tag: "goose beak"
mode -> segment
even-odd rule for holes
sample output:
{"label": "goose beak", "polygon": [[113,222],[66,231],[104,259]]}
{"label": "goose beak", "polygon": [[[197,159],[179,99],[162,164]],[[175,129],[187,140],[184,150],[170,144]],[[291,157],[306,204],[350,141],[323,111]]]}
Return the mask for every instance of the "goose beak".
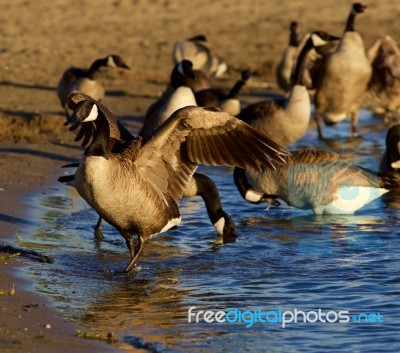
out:
{"label": "goose beak", "polygon": [[119,66],[121,68],[130,70],[130,67],[126,64],[122,62]]}
{"label": "goose beak", "polygon": [[76,122],[77,120],[77,118],[75,112],[71,115],[71,116],[67,118],[66,123],[65,121],[64,126],[67,126]]}

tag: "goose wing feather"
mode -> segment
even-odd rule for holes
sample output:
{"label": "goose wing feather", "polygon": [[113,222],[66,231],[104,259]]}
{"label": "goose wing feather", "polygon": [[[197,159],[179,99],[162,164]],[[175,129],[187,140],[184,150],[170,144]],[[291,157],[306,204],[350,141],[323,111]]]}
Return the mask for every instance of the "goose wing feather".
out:
{"label": "goose wing feather", "polygon": [[275,169],[274,162],[284,163],[284,156],[289,155],[286,151],[266,136],[254,130],[250,126],[227,113],[221,112],[211,108],[205,108],[190,106],[177,111],[162,125],[158,128],[148,142],[142,146],[135,165],[141,176],[164,193],[168,193],[174,200],[178,200],[182,195],[188,182],[199,164],[219,166],[223,165],[240,167],[244,169],[251,168],[261,170],[265,166]]}

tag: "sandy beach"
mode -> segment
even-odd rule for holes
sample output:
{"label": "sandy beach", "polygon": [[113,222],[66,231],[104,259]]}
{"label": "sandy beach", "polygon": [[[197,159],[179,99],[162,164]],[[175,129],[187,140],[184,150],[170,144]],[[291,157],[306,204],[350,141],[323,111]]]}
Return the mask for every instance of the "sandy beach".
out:
{"label": "sandy beach", "polygon": [[[1,0],[0,57],[0,247],[0,323],[0,351],[5,352],[105,352],[120,351],[114,345],[74,337],[79,325],[67,321],[50,304],[49,299],[33,291],[30,282],[20,276],[19,268],[32,259],[24,254],[9,258],[8,246],[18,248],[16,232],[23,232],[31,223],[26,197],[34,193],[47,193],[60,175],[60,166],[79,160],[83,150],[74,140],[74,135],[63,126],[64,115],[56,94],[56,85],[64,70],[70,66],[88,67],[94,59],[118,53],[132,69],[128,71],[115,69],[104,69],[107,93],[103,103],[118,116],[134,134],[139,130],[146,108],[158,98],[166,86],[172,66],[171,52],[174,40],[204,33],[216,51],[229,64],[230,72],[215,84],[220,87],[228,87],[238,78],[240,71],[246,69],[256,72],[244,91],[244,100],[252,92],[276,88],[274,69],[287,42],[289,21],[298,20],[301,33],[316,29],[322,29],[337,35],[341,35],[352,1],[319,1],[258,0],[244,1],[234,0],[208,1],[114,0],[88,0],[80,2],[57,0],[51,2],[23,0],[9,1]],[[369,1],[368,13],[357,19],[356,26],[368,48],[379,35],[389,34],[397,40],[400,36],[400,8],[394,0]]]}

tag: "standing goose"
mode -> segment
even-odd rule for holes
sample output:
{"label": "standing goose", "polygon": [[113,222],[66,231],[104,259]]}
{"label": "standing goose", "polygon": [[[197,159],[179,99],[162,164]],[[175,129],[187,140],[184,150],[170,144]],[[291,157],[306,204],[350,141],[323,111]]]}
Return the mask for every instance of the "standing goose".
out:
{"label": "standing goose", "polygon": [[[177,109],[189,105],[195,104],[193,92],[200,85],[205,82],[203,73],[198,70],[192,70],[192,66],[191,62],[185,60],[176,65],[171,74],[170,84],[171,90],[167,91],[162,98],[151,106],[147,112],[145,122],[143,127],[139,134],[143,139],[148,140],[160,124],[165,120]],[[228,240],[236,235],[236,230],[234,222],[231,218],[222,208],[218,191],[213,181],[205,175],[195,173],[184,194],[183,197],[201,196],[205,203],[209,217],[216,230]],[[96,239],[103,239],[102,229],[103,221],[100,215],[95,227],[94,225]],[[131,139],[132,135],[126,130],[122,124],[118,120],[119,137],[123,139]],[[66,176],[59,179],[62,182],[73,185],[74,176]],[[82,130],[86,131],[85,141],[89,141],[92,136],[84,127],[89,124],[83,124]],[[72,125],[75,129],[80,123],[79,121]]]}
{"label": "standing goose", "polygon": [[277,83],[280,88],[286,92],[290,91],[291,85],[291,80],[293,71],[295,66],[299,42],[299,36],[297,30],[298,23],[294,21],[290,23],[289,32],[289,42],[282,55],[281,59],[278,64],[276,68],[275,72]]}
{"label": "standing goose", "polygon": [[330,41],[337,38],[325,32],[319,31],[315,31],[309,37],[298,57],[292,83],[290,93],[288,98],[272,99],[255,103],[243,108],[238,117],[249,124],[254,128],[271,138],[282,146],[287,146],[293,143],[303,136],[308,129],[311,112],[311,107],[310,98],[306,87],[302,84],[301,80],[304,67],[304,63],[308,53],[312,48],[325,45]]}
{"label": "standing goose", "polygon": [[381,161],[380,166],[380,172],[395,172],[400,174],[400,124],[391,127],[388,131],[386,137],[386,150]]}
{"label": "standing goose", "polygon": [[[77,122],[88,123],[94,122],[96,126],[96,136],[84,153],[74,178],[74,184],[78,192],[98,214],[117,229],[126,241],[132,259],[124,271],[130,271],[135,265],[143,249],[144,242],[152,235],[166,231],[180,223],[180,216],[177,203],[184,194],[199,163],[214,165],[238,166],[245,169],[252,168],[259,170],[265,167],[274,168],[274,162],[281,163],[288,153],[268,138],[227,113],[196,107],[185,107],[175,112],[155,133],[143,146],[141,137],[121,140],[116,120],[112,113],[100,103],[81,93],[72,93],[71,98],[71,106],[75,111],[64,125]],[[135,232],[139,236],[136,249],[132,237]]]}
{"label": "standing goose", "polygon": [[241,90],[249,79],[252,74],[248,71],[243,71],[241,74],[241,78],[235,83],[231,90],[227,93],[223,90],[210,88],[202,90],[195,92],[195,98],[198,106],[207,107],[216,107],[223,111],[235,116],[239,114],[241,110],[241,105],[238,96]]}
{"label": "standing goose", "polygon": [[193,91],[190,86],[195,78],[192,62],[187,60],[184,60],[175,65],[170,78],[170,83],[172,90],[166,96],[162,97],[149,107],[145,115],[143,126],[138,134],[146,140],[150,138],[154,131],[178,109],[183,107],[197,105]]}
{"label": "standing goose", "polygon": [[352,214],[364,206],[400,184],[400,180],[392,175],[382,175],[357,166],[335,154],[316,149],[307,149],[296,151],[286,158],[286,164],[277,166],[276,170],[267,169],[261,173],[251,170],[246,171],[235,167],[234,176],[235,183],[243,198],[249,202],[253,203],[270,202],[278,197],[291,206],[305,210],[311,210],[316,214]]}
{"label": "standing goose", "polygon": [[[57,86],[57,92],[61,105],[64,109],[67,117],[69,116],[68,103],[68,96],[73,90],[78,90],[87,94],[97,100],[103,99],[105,95],[105,87],[100,67],[117,67],[125,69],[130,69],[118,55],[109,55],[107,57],[95,60],[88,69],[72,67],[66,70],[63,74]],[[93,132],[93,125],[87,125],[86,127],[82,127],[76,136],[75,141],[83,140],[82,145],[85,146],[89,141],[89,139]],[[75,130],[77,126],[72,126],[70,130]]]}
{"label": "standing goose", "polygon": [[384,117],[397,116],[400,112],[400,49],[394,39],[388,35],[383,35],[378,38],[368,51],[367,55],[372,65],[373,73],[368,85],[368,89],[363,102],[363,106]]}
{"label": "standing goose", "polygon": [[87,94],[97,100],[101,100],[105,95],[105,89],[102,75],[100,69],[102,67],[117,67],[125,69],[129,69],[129,65],[128,67],[118,55],[109,55],[107,57],[95,60],[91,65],[89,69],[87,69],[72,67],[65,71],[57,86],[57,92],[62,106],[65,110],[67,116],[69,116],[68,105],[68,95],[74,90],[78,90]]}
{"label": "standing goose", "polygon": [[344,33],[336,50],[327,54],[323,57],[315,77],[315,87],[316,91],[315,98],[315,103],[316,109],[315,116],[319,138],[323,139],[321,123],[321,116],[326,124],[331,125],[343,121],[349,114],[351,118],[351,131],[353,136],[357,136],[357,128],[359,111],[372,71],[371,65],[366,55],[363,41],[359,33],[354,30],[354,22],[356,15],[365,12],[367,6],[360,3],[354,3],[347,21]]}
{"label": "standing goose", "polygon": [[198,35],[191,38],[183,40],[178,40],[174,43],[172,55],[174,64],[176,64],[183,60],[190,60],[193,64],[193,68],[204,72],[210,76],[214,76],[217,78],[221,77],[227,70],[227,65],[215,54],[208,41],[205,35]]}

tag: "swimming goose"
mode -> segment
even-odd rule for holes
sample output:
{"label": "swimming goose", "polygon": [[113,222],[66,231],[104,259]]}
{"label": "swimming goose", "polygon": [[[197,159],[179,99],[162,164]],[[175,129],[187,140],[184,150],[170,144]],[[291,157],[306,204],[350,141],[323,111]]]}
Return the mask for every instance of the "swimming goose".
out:
{"label": "swimming goose", "polygon": [[364,206],[400,184],[400,179],[390,175],[383,175],[355,165],[351,161],[344,159],[337,155],[319,149],[305,149],[294,152],[286,158],[286,164],[277,166],[276,170],[267,169],[261,173],[250,169],[246,171],[235,167],[234,174],[235,184],[244,199],[252,203],[268,202],[272,199],[280,198],[291,206],[305,210],[311,210],[316,214],[352,214]]}
{"label": "swimming goose", "polygon": [[372,65],[373,73],[368,85],[368,89],[363,102],[364,107],[374,111],[374,113],[386,117],[397,116],[400,112],[400,50],[394,39],[388,35],[383,35],[378,38],[368,50],[367,55]]}
{"label": "swimming goose", "polygon": [[356,15],[365,12],[367,6],[360,3],[354,3],[347,21],[345,29],[337,49],[323,57],[316,76],[315,85],[316,90],[315,97],[315,103],[316,109],[315,116],[319,138],[323,138],[321,123],[321,117],[327,125],[335,124],[346,119],[349,114],[351,118],[351,131],[353,136],[357,136],[357,129],[359,109],[371,75],[372,69],[366,54],[362,38],[354,29],[354,22]]}
{"label": "swimming goose", "polygon": [[221,77],[227,70],[227,65],[217,56],[204,35],[196,35],[198,36],[183,40],[177,40],[174,44],[172,54],[174,65],[183,60],[190,60],[193,64],[193,68],[200,70],[211,76],[215,76],[217,78]]}
{"label": "swimming goose", "polygon": [[239,93],[249,79],[252,74],[248,71],[243,71],[241,74],[241,78],[235,83],[231,90],[227,93],[223,90],[219,89],[211,88],[206,89],[195,92],[195,98],[198,106],[207,107],[216,107],[223,111],[235,116],[239,114],[241,110],[240,100],[238,98]]}
{"label": "swimming goose", "polygon": [[388,131],[386,137],[386,150],[383,156],[382,160],[380,164],[380,172],[393,172],[400,173],[400,124],[391,127]]}
{"label": "swimming goose", "polygon": [[309,94],[306,87],[302,84],[301,79],[304,68],[304,63],[308,53],[312,48],[325,45],[330,41],[337,38],[325,32],[319,31],[315,31],[310,35],[299,56],[296,65],[289,97],[285,97],[267,100],[252,104],[242,109],[238,116],[238,118],[246,122],[259,131],[271,138],[283,147],[292,144],[304,135],[308,128],[311,114],[311,104]]}
{"label": "swimming goose", "polygon": [[150,106],[146,112],[142,128],[138,134],[146,140],[147,140],[162,123],[170,117],[170,115],[178,109],[183,107],[197,105],[193,91],[190,87],[190,82],[195,79],[192,62],[187,60],[183,60],[176,65],[172,71],[170,79],[170,84],[173,90],[169,94],[162,97]]}
{"label": "swimming goose", "polygon": [[[211,109],[192,106],[179,109],[162,125],[146,143],[142,145],[142,138],[121,139],[115,116],[103,105],[83,93],[71,93],[71,107],[75,111],[64,125],[78,122],[85,123],[95,122],[96,128],[96,136],[84,153],[74,177],[74,185],[78,192],[99,215],[118,230],[125,240],[132,259],[124,271],[131,271],[143,249],[144,242],[152,235],[164,232],[180,223],[181,219],[177,205],[179,200],[187,191],[188,185],[199,164],[237,166],[245,169],[252,168],[259,170],[263,168],[275,168],[275,163],[282,163],[287,152],[268,138],[229,114]],[[136,249],[132,236],[135,232],[139,236]]]}
{"label": "swimming goose", "polygon": [[296,63],[297,53],[299,42],[299,36],[297,30],[298,23],[294,21],[290,23],[289,32],[289,42],[287,47],[286,47],[278,64],[276,67],[275,74],[278,86],[286,92],[290,90],[292,74]]}

